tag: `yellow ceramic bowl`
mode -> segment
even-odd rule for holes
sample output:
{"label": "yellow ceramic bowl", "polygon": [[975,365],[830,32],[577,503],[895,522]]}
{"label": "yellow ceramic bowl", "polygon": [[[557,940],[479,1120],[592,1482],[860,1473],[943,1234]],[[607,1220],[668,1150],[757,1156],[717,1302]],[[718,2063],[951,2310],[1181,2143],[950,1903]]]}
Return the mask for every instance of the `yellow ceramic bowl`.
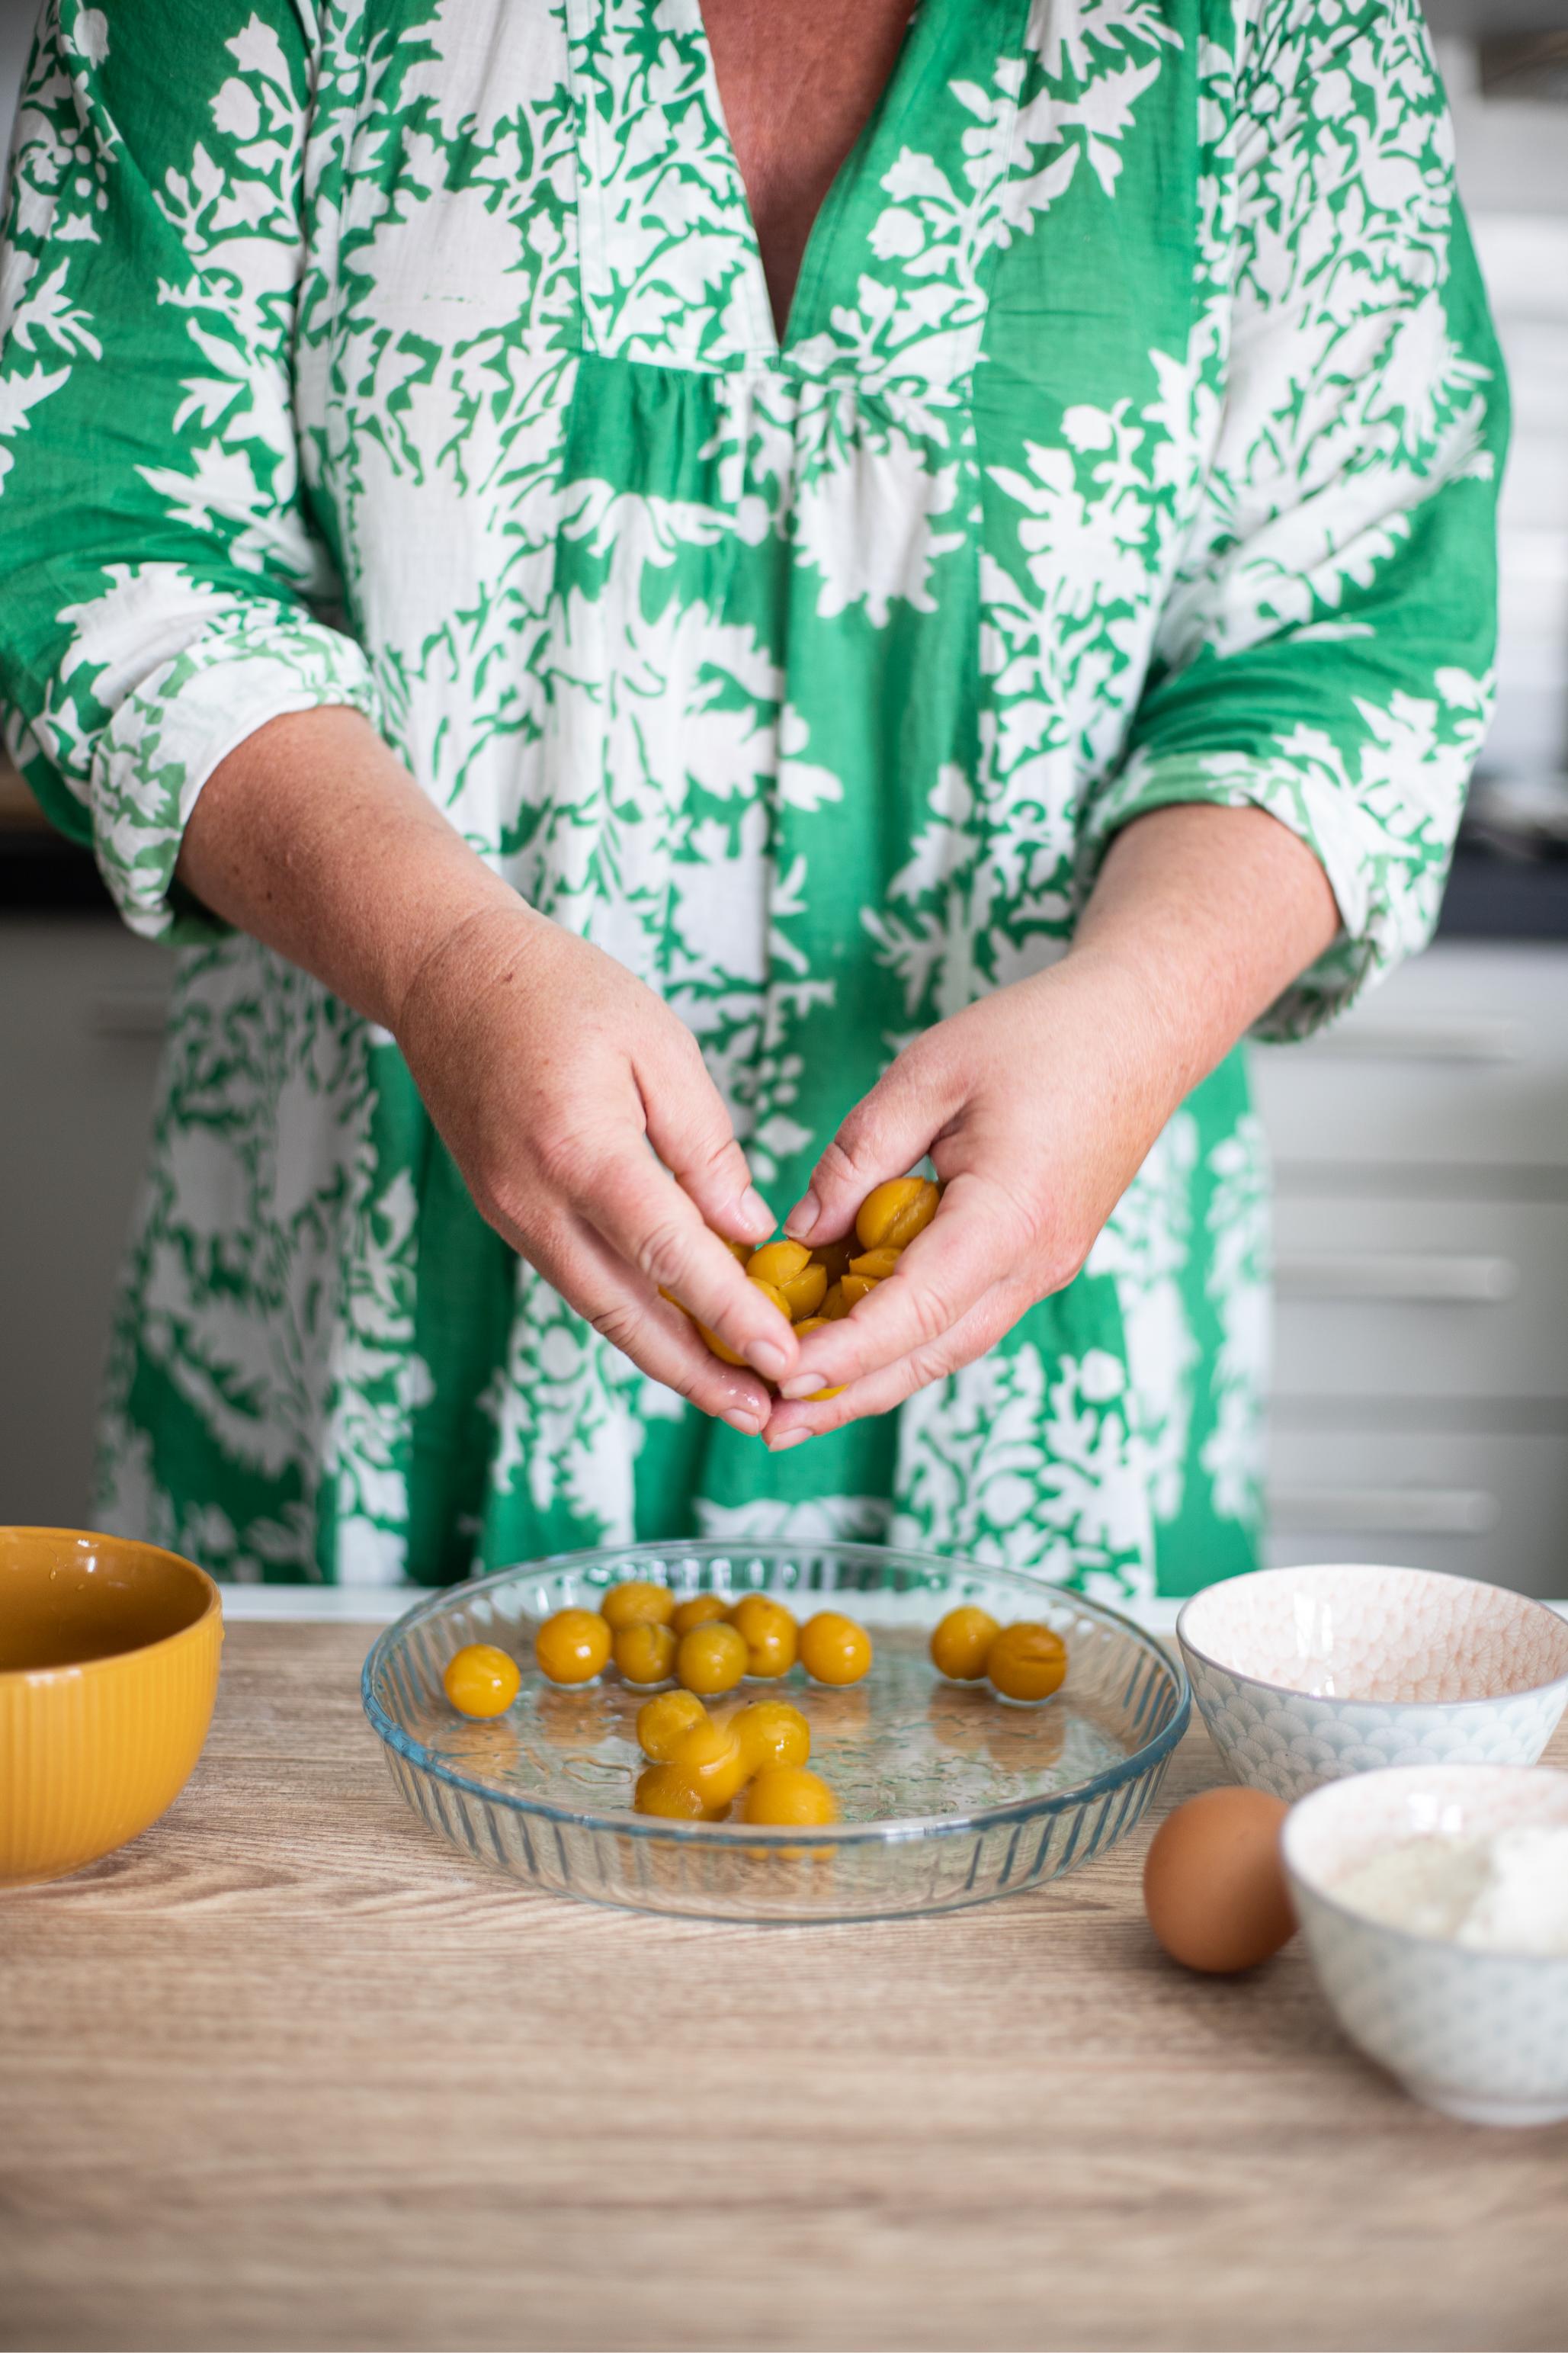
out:
{"label": "yellow ceramic bowl", "polygon": [[128,1539],[67,1529],[0,1527],[0,1887],[46,1881],[74,1872],[137,1836],[167,1809],[187,1780],[207,1735],[218,1679],[223,1620],[218,1588],[204,1571],[172,1553]]}

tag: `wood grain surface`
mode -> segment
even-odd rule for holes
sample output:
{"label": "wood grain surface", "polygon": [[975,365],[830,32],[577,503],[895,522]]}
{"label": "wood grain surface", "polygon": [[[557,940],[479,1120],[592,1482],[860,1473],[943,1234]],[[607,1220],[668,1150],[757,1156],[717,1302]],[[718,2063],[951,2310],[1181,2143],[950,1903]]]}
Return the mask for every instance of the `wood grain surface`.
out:
{"label": "wood grain surface", "polygon": [[[1460,2126],[1416,2107],[1342,2044],[1295,1948],[1245,1981],[1195,1981],[1152,1948],[1137,1898],[1145,1834],[1053,1889],[928,1922],[763,1930],[614,1913],[543,1898],[465,1867],[403,1808],[359,1708],[364,1628],[233,1625],[212,1739],[190,1788],[163,1823],[87,1874],[0,1900],[0,2343],[8,2348],[1563,2348],[1568,2341],[1568,2128],[1512,2134]],[[1177,1757],[1168,1799],[1217,1778],[1201,1730]]]}

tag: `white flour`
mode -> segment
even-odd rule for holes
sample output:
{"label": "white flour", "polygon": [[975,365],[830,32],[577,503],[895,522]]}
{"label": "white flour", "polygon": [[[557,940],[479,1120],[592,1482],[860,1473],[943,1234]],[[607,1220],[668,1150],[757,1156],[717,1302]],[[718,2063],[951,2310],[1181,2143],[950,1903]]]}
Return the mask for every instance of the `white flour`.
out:
{"label": "white flour", "polygon": [[1483,1837],[1436,1835],[1411,1840],[1373,1857],[1334,1884],[1331,1893],[1342,1904],[1383,1924],[1485,1951],[1568,1957],[1568,1825],[1543,1824],[1512,1829]]}

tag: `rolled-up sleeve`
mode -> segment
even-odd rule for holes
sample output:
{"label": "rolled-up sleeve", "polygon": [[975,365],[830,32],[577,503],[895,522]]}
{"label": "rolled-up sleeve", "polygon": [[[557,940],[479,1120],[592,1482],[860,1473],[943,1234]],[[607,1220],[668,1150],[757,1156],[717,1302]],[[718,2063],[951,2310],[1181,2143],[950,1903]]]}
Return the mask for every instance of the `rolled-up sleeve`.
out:
{"label": "rolled-up sleeve", "polygon": [[1188,801],[1262,807],[1310,845],[1326,871],[1342,919],[1339,937],[1259,1025],[1268,1037],[1302,1035],[1426,940],[1435,922],[1468,779],[1490,712],[1496,610],[1496,501],[1509,421],[1502,369],[1454,182],[1448,116],[1416,0],[1266,0],[1231,71],[1208,59],[1211,152],[1202,227],[1214,270],[1197,332],[1223,348],[1222,393],[1202,510],[1186,543],[1124,759],[1090,805],[1083,839],[1089,875],[1116,829],[1150,809]]}
{"label": "rolled-up sleeve", "polygon": [[304,261],[300,198],[311,62],[308,25],[286,0],[263,0],[232,12],[204,0],[108,0],[95,7],[51,0],[22,90],[0,274],[0,693],[12,752],[50,817],[71,836],[92,843],[107,882],[131,927],[151,936],[190,936],[215,927],[173,884],[183,831],[205,780],[229,752],[268,718],[324,703],[350,704],[377,717],[374,680],[358,643],[322,617],[336,596],[332,566],[307,511],[294,422],[290,361]]}

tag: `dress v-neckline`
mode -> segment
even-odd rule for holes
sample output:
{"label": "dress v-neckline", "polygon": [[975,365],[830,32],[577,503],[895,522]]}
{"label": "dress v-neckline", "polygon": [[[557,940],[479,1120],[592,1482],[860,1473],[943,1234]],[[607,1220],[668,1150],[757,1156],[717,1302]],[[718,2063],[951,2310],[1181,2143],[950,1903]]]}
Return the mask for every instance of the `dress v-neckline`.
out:
{"label": "dress v-neckline", "polygon": [[[684,0],[696,18],[695,36],[700,45],[710,111],[740,192],[750,248],[749,276],[761,281],[762,311],[772,332],[772,358],[783,357],[801,338],[798,330],[807,297],[818,288],[826,272],[826,249],[831,245],[834,225],[855,191],[863,162],[885,121],[901,102],[904,79],[930,16],[941,5],[941,0],[914,0],[889,71],[853,141],[840,160],[812,217],[781,328],[775,317],[754,207],[726,108],[702,0]],[[755,309],[756,286],[751,293]]]}
{"label": "dress v-neckline", "polygon": [[[945,401],[973,366],[984,324],[989,255],[995,248],[1018,113],[1026,19],[1046,0],[918,0],[880,94],[828,187],[810,227],[782,336],[774,322],[759,237],[724,110],[699,0],[565,0],[577,125],[579,267],[584,349],[596,355],[664,366],[858,383],[864,391],[927,385]],[[964,161],[950,180],[930,160],[943,142]]]}

